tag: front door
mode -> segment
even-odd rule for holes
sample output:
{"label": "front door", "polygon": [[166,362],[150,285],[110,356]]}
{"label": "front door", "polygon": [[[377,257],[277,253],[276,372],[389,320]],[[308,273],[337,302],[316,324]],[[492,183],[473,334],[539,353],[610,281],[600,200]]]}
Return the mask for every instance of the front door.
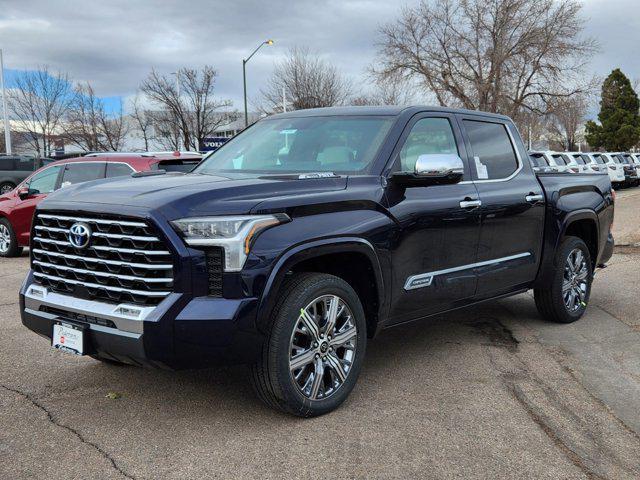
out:
{"label": "front door", "polygon": [[59,165],[45,168],[33,175],[23,186],[28,187],[31,192],[29,196],[24,199],[17,198],[17,201],[11,213],[11,221],[17,236],[19,244],[24,245],[29,245],[32,218],[36,207],[41,200],[45,198],[47,194],[53,192],[56,188],[58,184],[58,178],[62,167]]}
{"label": "front door", "polygon": [[[397,323],[464,304],[476,292],[476,278],[473,271],[480,229],[478,194],[471,180],[466,162],[464,181],[457,184],[408,187],[404,188],[390,182],[387,191],[388,209],[400,225],[397,238],[393,241],[392,250],[393,280],[391,306],[391,322]],[[395,157],[394,171],[413,171],[417,158],[425,154],[458,154],[463,160],[466,156],[461,134],[453,116],[439,113],[421,115],[411,121],[404,132]]]}

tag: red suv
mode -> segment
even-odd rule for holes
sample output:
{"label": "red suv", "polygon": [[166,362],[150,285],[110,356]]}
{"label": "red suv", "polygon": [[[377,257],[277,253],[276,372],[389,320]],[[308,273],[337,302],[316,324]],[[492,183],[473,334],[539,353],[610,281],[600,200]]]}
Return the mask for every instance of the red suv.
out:
{"label": "red suv", "polygon": [[198,164],[202,157],[196,153],[176,153],[101,153],[49,163],[29,176],[14,189],[0,196],[0,256],[11,257],[19,255],[24,247],[29,245],[32,217],[37,204],[45,198],[47,194],[69,185],[98,179],[129,175],[135,172],[154,170],[179,171],[184,172],[190,171]]}

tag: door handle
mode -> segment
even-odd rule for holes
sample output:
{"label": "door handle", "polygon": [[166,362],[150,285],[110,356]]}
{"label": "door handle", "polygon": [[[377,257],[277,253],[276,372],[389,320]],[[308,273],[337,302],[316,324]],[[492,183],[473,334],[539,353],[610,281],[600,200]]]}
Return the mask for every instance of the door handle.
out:
{"label": "door handle", "polygon": [[477,199],[474,200],[468,199],[459,202],[460,208],[466,209],[470,209],[480,207],[482,204],[481,200]]}
{"label": "door handle", "polygon": [[540,202],[544,200],[544,196],[541,194],[535,194],[531,193],[525,197],[525,200],[530,203],[535,203]]}

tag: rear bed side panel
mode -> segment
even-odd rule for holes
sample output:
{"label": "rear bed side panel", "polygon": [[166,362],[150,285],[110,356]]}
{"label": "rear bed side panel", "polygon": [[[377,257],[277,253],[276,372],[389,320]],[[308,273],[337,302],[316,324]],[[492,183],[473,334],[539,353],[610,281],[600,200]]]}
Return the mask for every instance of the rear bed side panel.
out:
{"label": "rear bed side panel", "polygon": [[536,281],[536,286],[542,285],[548,281],[556,266],[554,264],[555,254],[567,230],[573,222],[581,220],[594,221],[597,231],[597,258],[593,259],[596,265],[600,263],[606,247],[614,212],[611,184],[608,175],[586,174],[576,174],[572,175],[553,173],[540,173],[538,177],[547,198],[545,225],[545,231],[542,260]]}

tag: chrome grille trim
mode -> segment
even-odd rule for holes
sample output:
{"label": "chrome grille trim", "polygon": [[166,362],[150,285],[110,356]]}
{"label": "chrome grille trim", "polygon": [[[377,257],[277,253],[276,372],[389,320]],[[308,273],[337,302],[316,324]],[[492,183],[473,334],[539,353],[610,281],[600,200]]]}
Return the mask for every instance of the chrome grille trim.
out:
{"label": "chrome grille trim", "polygon": [[34,248],[32,251],[35,253],[39,253],[51,256],[64,258],[74,260],[78,260],[95,263],[101,263],[118,266],[128,266],[133,268],[159,270],[169,270],[174,267],[170,264],[146,264],[134,263],[100,259],[67,254]]}
{"label": "chrome grille trim", "polygon": [[66,278],[36,272],[32,272],[34,276],[44,278],[55,281],[77,285],[82,285],[86,287],[92,288],[109,290],[115,292],[123,292],[130,293],[134,295],[154,297],[159,297],[163,298],[169,295],[172,292],[141,291],[103,285],[90,283],[82,281],[73,280]]}
{"label": "chrome grille trim", "polygon": [[105,224],[128,226],[134,227],[138,227],[142,228],[147,227],[147,223],[129,221],[111,220],[93,218],[77,217],[64,216],[60,215],[43,214],[39,214],[38,217],[43,218],[69,221]]}
{"label": "chrome grille trim", "polygon": [[[98,246],[90,246],[89,249],[127,253],[137,253],[149,255],[168,255],[171,253],[167,251],[155,251],[157,250],[149,251],[114,247]],[[46,243],[51,243],[59,245],[68,246],[73,247],[68,241],[63,241],[48,239],[40,237],[34,237],[33,240]]]}
{"label": "chrome grille trim", "polygon": [[80,273],[81,274],[92,275],[109,278],[121,279],[131,281],[139,281],[147,283],[173,283],[173,278],[148,278],[109,273],[76,268],[53,264],[47,262],[43,262],[38,260],[34,260],[33,263],[46,267],[56,269]]}
{"label": "chrome grille trim", "polygon": [[[137,236],[117,234],[113,234],[98,232],[93,232],[92,235],[94,237],[109,238],[118,239],[125,239],[137,241],[143,241],[156,242],[160,240],[157,237],[147,236]],[[63,233],[69,233],[69,229],[60,228],[54,227],[40,226],[36,226],[35,229],[37,230],[54,232]]]}

